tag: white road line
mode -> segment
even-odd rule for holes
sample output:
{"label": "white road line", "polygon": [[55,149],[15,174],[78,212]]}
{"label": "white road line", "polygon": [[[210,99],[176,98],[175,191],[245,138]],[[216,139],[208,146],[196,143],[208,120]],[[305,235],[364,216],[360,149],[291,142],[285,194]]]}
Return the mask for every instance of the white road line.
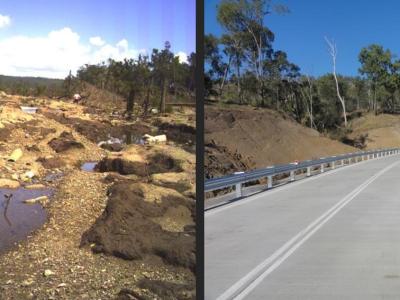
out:
{"label": "white road line", "polygon": [[264,279],[271,273],[292,254],[318,230],[344,207],[368,186],[383,174],[395,166],[400,163],[399,161],[393,163],[370,178],[363,183],[343,198],[336,204],[309,225],[272,254],[271,256],[266,259],[233,285],[217,298],[217,300],[235,299],[236,300],[243,299]]}
{"label": "white road line", "polygon": [[353,167],[358,166],[361,164],[380,160],[393,157],[399,154],[393,154],[395,155],[386,156],[362,161],[334,169],[335,170],[330,170],[320,174],[314,175],[314,176],[299,180],[290,184],[284,185],[282,187],[278,187],[272,190],[267,190],[256,195],[243,199],[236,201],[231,204],[227,204],[223,206],[212,209],[205,211],[204,216],[206,218],[226,210],[229,209],[246,204],[248,203],[284,190],[289,189],[301,184],[322,178],[322,177],[339,172],[343,170],[347,170]]}

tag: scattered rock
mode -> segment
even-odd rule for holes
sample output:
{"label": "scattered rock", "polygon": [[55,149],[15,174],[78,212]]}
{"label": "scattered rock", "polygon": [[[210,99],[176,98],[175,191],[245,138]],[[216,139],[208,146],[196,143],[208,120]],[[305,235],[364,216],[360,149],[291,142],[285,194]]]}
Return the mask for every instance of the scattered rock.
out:
{"label": "scattered rock", "polygon": [[34,176],[35,178],[35,172],[31,170],[29,171],[26,172],[26,174],[25,172],[23,176],[27,178],[32,179]]}
{"label": "scattered rock", "polygon": [[46,269],[43,274],[45,277],[48,277],[55,274],[54,272],[48,269]]}
{"label": "scattered rock", "polygon": [[27,204],[35,204],[39,203],[43,205],[45,205],[48,201],[49,200],[47,196],[40,196],[40,197],[24,200],[23,202]]}
{"label": "scattered rock", "polygon": [[28,280],[24,280],[21,284],[21,286],[26,287],[31,285],[35,282],[34,281],[33,279],[26,279]]}
{"label": "scattered rock", "polygon": [[46,188],[46,186],[42,184],[30,184],[32,185],[25,186],[25,188],[31,190],[38,189],[42,189]]}
{"label": "scattered rock", "polygon": [[15,180],[7,179],[2,178],[1,180],[0,178],[0,188],[6,188],[15,189],[20,187],[20,183],[19,182]]}
{"label": "scattered rock", "polygon": [[15,150],[14,150],[9,157],[8,160],[11,161],[15,162],[21,158],[23,154],[22,150],[19,148]]}

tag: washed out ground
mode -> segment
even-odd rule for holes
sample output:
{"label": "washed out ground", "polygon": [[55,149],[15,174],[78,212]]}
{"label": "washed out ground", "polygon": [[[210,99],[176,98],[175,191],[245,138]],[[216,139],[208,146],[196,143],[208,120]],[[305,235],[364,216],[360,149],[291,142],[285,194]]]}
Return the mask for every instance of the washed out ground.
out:
{"label": "washed out ground", "polygon": [[[194,150],[195,128],[194,111],[189,108],[178,108],[172,113],[164,116],[158,115],[126,121],[121,115],[123,104],[103,106],[101,100],[93,97],[86,100],[86,104],[75,104],[68,100],[38,99],[7,95],[3,93],[0,97],[0,181],[3,187],[28,187],[35,183],[37,187],[51,188],[53,192],[49,202],[43,203],[48,218],[43,226],[33,232],[26,238],[0,254],[0,299],[194,299],[195,245],[194,229],[195,219],[194,209],[195,197],[194,190],[195,154]],[[168,143],[160,145],[143,145],[137,142],[144,133],[153,134],[167,134]],[[126,145],[121,149],[102,149],[97,143],[110,137],[120,138]],[[20,105],[33,105],[39,107],[38,113],[30,115],[21,111]],[[101,162],[92,173],[81,169],[83,162]],[[10,156],[16,149],[22,150],[22,156],[14,162],[9,160]],[[115,153],[109,150],[122,150]]]}

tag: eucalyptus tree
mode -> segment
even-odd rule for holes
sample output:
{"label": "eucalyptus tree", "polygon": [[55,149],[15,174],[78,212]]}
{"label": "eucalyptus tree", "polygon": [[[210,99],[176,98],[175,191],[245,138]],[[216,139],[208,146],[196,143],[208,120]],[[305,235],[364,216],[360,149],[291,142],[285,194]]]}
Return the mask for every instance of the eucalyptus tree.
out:
{"label": "eucalyptus tree", "polygon": [[160,111],[164,113],[166,109],[166,104],[167,88],[169,85],[173,76],[172,63],[173,65],[174,55],[170,50],[171,46],[168,40],[165,44],[164,49],[161,51],[154,49],[151,58],[152,63],[154,70],[155,76],[158,80],[160,89],[160,93],[161,97],[160,98],[159,107]]}
{"label": "eucalyptus tree", "polygon": [[[266,78],[264,72],[264,61],[270,59],[273,52],[272,47],[272,43],[274,39],[274,34],[264,25],[265,17],[273,11],[284,12],[286,8],[281,5],[279,6],[272,3],[272,1],[262,0],[222,0],[218,8],[217,17],[218,21],[232,40],[232,43],[235,47],[235,52],[245,56],[246,62],[241,65],[247,65],[255,74],[259,87],[260,96],[264,99],[265,84]],[[240,90],[240,76],[237,74],[238,86]],[[236,73],[239,73],[240,67],[236,66],[239,70]]]}
{"label": "eucalyptus tree", "polygon": [[377,44],[373,44],[369,46],[362,49],[359,54],[359,59],[361,66],[359,70],[360,74],[365,76],[371,82],[371,86],[373,94],[373,98],[372,105],[374,111],[376,114],[378,109],[377,100],[377,92],[380,86],[381,88],[386,80],[387,82],[387,77],[390,72],[392,61],[392,55],[389,49],[384,50],[382,46]]}

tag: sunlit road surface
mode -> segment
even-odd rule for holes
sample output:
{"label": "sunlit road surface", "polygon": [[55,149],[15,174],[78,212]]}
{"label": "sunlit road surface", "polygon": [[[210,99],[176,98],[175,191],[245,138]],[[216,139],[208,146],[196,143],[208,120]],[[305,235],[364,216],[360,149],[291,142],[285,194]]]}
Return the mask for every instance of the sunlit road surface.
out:
{"label": "sunlit road surface", "polygon": [[400,299],[400,154],[379,159],[365,161],[293,183],[268,191],[205,212],[205,289],[206,299]]}

